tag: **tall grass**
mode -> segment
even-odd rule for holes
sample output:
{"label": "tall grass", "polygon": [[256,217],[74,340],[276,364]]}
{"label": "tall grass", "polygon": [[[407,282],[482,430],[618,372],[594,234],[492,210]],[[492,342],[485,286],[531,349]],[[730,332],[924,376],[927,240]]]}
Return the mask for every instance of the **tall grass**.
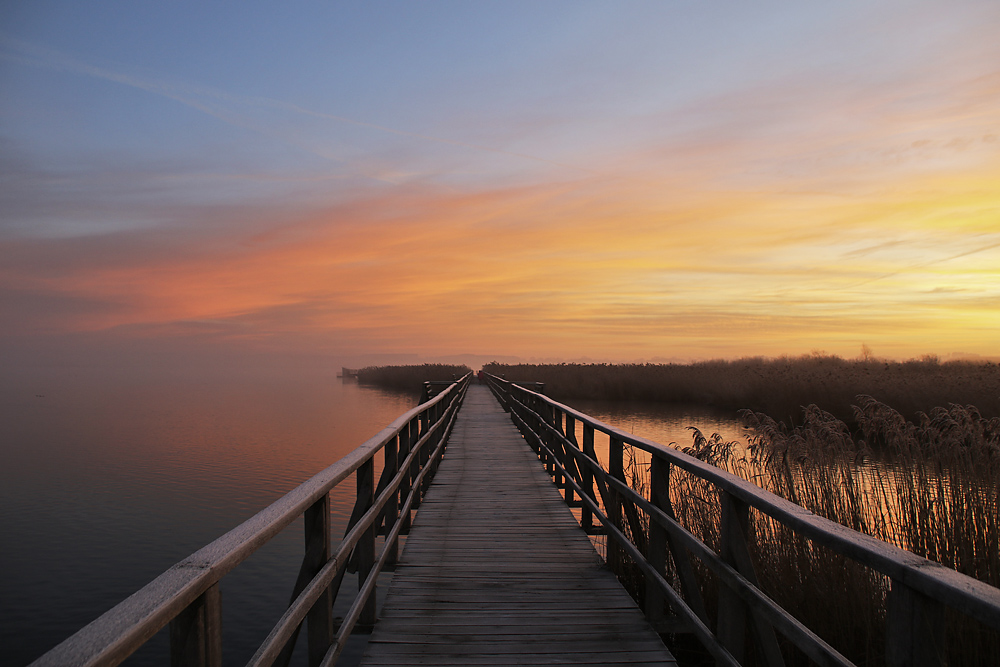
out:
{"label": "tall grass", "polygon": [[372,385],[419,395],[424,381],[443,381],[457,379],[469,373],[471,369],[464,365],[430,364],[416,365],[384,366],[371,366],[360,369],[357,375],[359,384]]}
{"label": "tall grass", "polygon": [[[800,425],[789,426],[759,412],[743,410],[743,421],[754,433],[746,446],[693,430],[693,443],[683,451],[735,474],[827,518],[953,568],[995,586],[1000,585],[1000,510],[997,499],[1000,483],[1000,418],[984,418],[975,407],[954,404],[919,414],[915,423],[870,396],[860,395],[854,410],[861,436],[855,436],[843,421],[811,404],[804,409]],[[750,548],[763,589],[783,607],[858,664],[882,664],[884,653],[885,599],[889,584],[887,578],[802,538],[782,524],[756,511],[750,513],[753,537]],[[718,525],[721,519],[716,490],[707,482],[674,467],[671,472],[671,502],[679,521],[715,550],[719,549]],[[950,664],[1000,665],[1000,637],[957,613],[948,614]],[[706,567],[697,570],[710,615],[714,616],[718,585]],[[630,467],[633,487],[644,492],[648,486],[647,469],[634,462]],[[805,664],[791,647],[785,647],[791,664]]]}
{"label": "tall grass", "polygon": [[751,358],[732,361],[712,361],[687,364],[590,364],[508,365],[493,363],[483,366],[484,370],[514,380],[540,381],[546,383],[546,394],[558,400],[578,399],[633,400],[708,404],[730,410],[751,409],[787,422],[798,421],[803,405],[820,405],[839,419],[853,426],[855,418],[851,405],[858,394],[875,396],[896,409],[908,419],[917,419],[917,414],[951,402],[977,405],[985,416],[1000,417],[1000,366],[993,363],[952,362],[940,363],[933,357],[903,362],[867,360],[846,360],[832,355],[775,359]]}

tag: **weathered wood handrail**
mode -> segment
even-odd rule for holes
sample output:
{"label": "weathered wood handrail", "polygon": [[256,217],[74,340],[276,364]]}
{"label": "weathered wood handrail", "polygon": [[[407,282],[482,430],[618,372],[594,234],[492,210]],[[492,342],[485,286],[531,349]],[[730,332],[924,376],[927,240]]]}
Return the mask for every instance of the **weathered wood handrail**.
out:
{"label": "weathered wood handrail", "polygon": [[[375,583],[379,572],[398,557],[398,536],[410,526],[411,510],[416,509],[442,454],[470,378],[468,374],[431,399],[397,418],[377,435],[237,527],[180,562],[32,663],[32,667],[117,665],[169,623],[172,665],[221,666],[221,602],[218,585],[221,578],[301,515],[304,515],[306,551],[289,607],[253,657],[250,665],[287,664],[303,619],[307,624],[309,665],[333,665],[357,622],[369,625],[375,623]],[[331,554],[330,491],[356,472],[357,500],[343,540]],[[336,632],[331,607],[347,568],[358,573],[360,591]],[[374,480],[375,456],[384,453],[382,474],[377,485]],[[382,529],[387,534],[381,552],[375,555],[375,535]]]}
{"label": "weathered wood handrail", "polygon": [[[1000,630],[1000,589],[824,518],[732,474],[672,448],[627,433],[551,399],[493,375],[485,375],[488,383],[557,483],[564,487],[569,504],[582,506],[581,525],[587,530],[596,516],[608,536],[607,561],[612,568],[618,567],[626,553],[646,577],[646,613],[653,625],[662,625],[664,600],[720,664],[741,665],[746,631],[753,633],[766,665],[784,664],[774,633],[779,631],[813,661],[824,666],[853,664],[760,590],[746,542],[748,511],[752,507],[805,537],[891,579],[887,603],[886,658],[889,665],[936,665],[942,663],[945,626],[941,619],[944,606],[951,607],[996,630]],[[712,484],[719,490],[721,509],[721,553],[717,553],[674,519],[669,497],[669,471],[672,464]],[[622,457],[624,444],[650,453],[650,498],[646,498],[626,483]],[[692,555],[714,572],[719,581],[719,614],[713,634],[691,565]],[[609,436],[608,470],[598,462],[594,445],[595,430]],[[667,551],[673,557],[681,590],[677,591],[664,577]],[[639,509],[649,518],[648,536],[641,528]],[[582,424],[583,443],[577,442],[576,421]]]}

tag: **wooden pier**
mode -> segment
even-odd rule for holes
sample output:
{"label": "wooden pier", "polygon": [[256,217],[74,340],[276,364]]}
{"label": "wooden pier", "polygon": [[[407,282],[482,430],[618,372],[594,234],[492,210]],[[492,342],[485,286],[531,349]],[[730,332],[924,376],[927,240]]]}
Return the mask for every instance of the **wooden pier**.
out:
{"label": "wooden pier", "polygon": [[535,455],[485,386],[470,386],[443,460],[417,514],[362,664],[372,666],[397,665],[674,665],[673,657],[603,561],[547,476]]}

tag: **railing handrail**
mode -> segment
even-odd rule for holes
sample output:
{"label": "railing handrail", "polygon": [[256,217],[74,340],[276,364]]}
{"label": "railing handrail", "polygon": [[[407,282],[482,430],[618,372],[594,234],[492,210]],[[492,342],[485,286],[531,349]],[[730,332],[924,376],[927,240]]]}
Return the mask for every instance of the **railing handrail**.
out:
{"label": "railing handrail", "polygon": [[[452,383],[448,389],[405,413],[339,460],[290,491],[255,515],[171,567],[137,591],[34,661],[30,667],[46,667],[58,665],[114,665],[122,661],[187,608],[229,572],[328,494],[336,486],[369,462],[415,420],[431,413],[443,403],[453,403],[467,385],[471,373]],[[432,426],[436,428],[447,415],[441,414]]]}
{"label": "railing handrail", "polygon": [[[528,409],[516,395],[520,393],[606,435],[613,440],[636,447],[706,480],[727,493],[814,541],[938,602],[954,608],[995,629],[1000,630],[1000,590],[984,582],[818,515],[731,473],[675,449],[626,432],[562,403],[491,374],[485,374],[488,382],[497,385],[493,392],[505,393],[509,402],[516,402]],[[631,496],[648,506],[649,501],[625,485],[612,478],[607,480],[619,493]],[[566,443],[572,442],[554,426],[548,425],[551,435],[558,435]],[[557,462],[567,480],[572,480],[572,474]],[[573,457],[589,457],[574,446]],[[544,423],[544,418],[533,412]]]}

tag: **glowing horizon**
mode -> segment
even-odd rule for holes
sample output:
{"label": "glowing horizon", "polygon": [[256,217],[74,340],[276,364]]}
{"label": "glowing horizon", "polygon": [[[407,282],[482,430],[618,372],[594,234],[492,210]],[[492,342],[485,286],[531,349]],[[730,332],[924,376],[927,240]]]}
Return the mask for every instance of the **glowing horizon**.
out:
{"label": "glowing horizon", "polygon": [[[298,16],[239,17],[248,35],[273,38],[290,52],[273,63],[254,53],[252,38],[170,52],[176,40],[215,37],[231,17],[207,9],[198,28],[178,9],[150,45],[136,42],[137,28],[160,20],[135,9],[88,36],[88,23],[73,25],[70,4],[23,12],[0,27],[0,81],[12,92],[0,106],[5,151],[0,280],[8,352],[85,339],[109,346],[140,339],[151,347],[268,350],[351,358],[397,354],[430,359],[454,355],[623,361],[797,355],[816,350],[856,358],[865,344],[879,357],[1000,356],[1000,50],[1000,7],[929,2],[905,14],[906,3],[882,2],[820,9],[774,2],[758,13],[683,5],[617,13],[602,5],[551,3],[523,27],[500,6],[396,8],[398,16],[355,10],[338,18],[316,6]],[[326,29],[356,34],[346,45],[330,46]]]}

